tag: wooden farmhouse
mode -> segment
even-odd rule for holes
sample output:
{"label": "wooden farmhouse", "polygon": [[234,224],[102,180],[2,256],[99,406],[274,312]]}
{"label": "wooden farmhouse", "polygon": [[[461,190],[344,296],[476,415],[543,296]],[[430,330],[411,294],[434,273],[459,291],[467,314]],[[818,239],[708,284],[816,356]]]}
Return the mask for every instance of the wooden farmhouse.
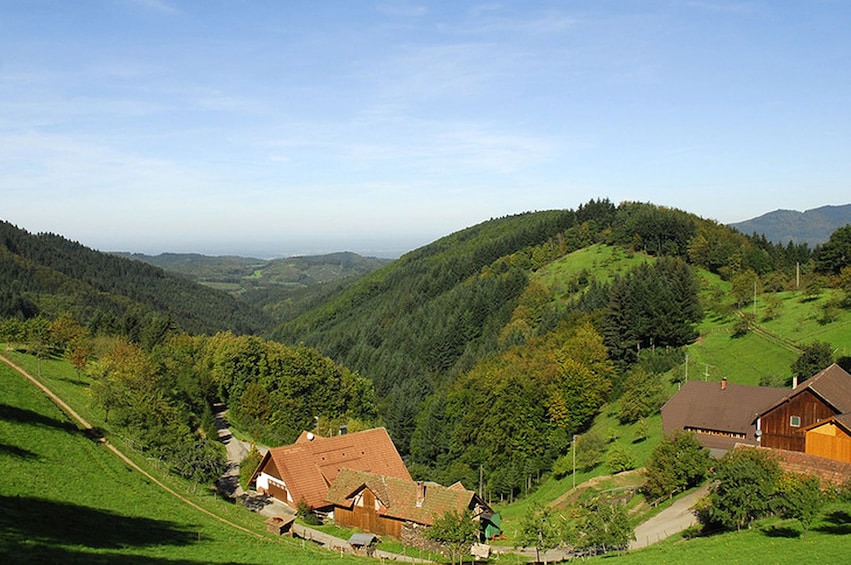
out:
{"label": "wooden farmhouse", "polygon": [[291,445],[273,448],[266,453],[251,479],[259,492],[268,494],[295,509],[302,500],[314,510],[328,510],[331,505],[326,499],[330,487],[343,469],[375,472],[390,477],[412,481],[411,477],[385,428],[376,428],[371,430],[325,438],[306,431]]}
{"label": "wooden farmhouse", "polygon": [[460,483],[447,487],[431,482],[420,482],[361,471],[342,469],[327,494],[328,503],[333,505],[333,517],[337,524],[380,535],[408,539],[416,536],[419,529],[433,525],[435,519],[448,511],[462,512],[468,510],[480,527],[480,533],[483,538],[487,529],[494,531],[493,510],[475,492],[465,489]]}
{"label": "wooden farmhouse", "polygon": [[667,435],[682,430],[693,432],[702,445],[717,455],[739,444],[806,453],[841,461],[851,461],[851,376],[838,365],[834,364],[791,389],[737,385],[725,381],[715,383],[696,381],[689,382],[662,407],[663,429]]}
{"label": "wooden farmhouse", "polygon": [[851,413],[851,376],[836,363],[795,387],[781,398],[761,410],[756,422],[756,428],[761,435],[760,446],[793,451],[805,452],[807,435],[805,429],[812,425],[835,416]]}

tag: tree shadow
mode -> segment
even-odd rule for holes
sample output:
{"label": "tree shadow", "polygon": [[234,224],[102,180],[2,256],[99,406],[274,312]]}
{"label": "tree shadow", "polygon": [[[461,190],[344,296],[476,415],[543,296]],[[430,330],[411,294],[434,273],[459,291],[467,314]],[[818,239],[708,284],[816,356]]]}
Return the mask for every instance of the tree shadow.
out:
{"label": "tree shadow", "polygon": [[23,448],[17,446],[4,444],[0,444],[0,456],[5,455],[17,458],[19,459],[32,460],[38,459],[38,455],[35,453]]}
{"label": "tree shadow", "polygon": [[95,553],[84,551],[77,551],[71,548],[41,545],[30,545],[6,548],[0,540],[0,559],[5,565],[18,564],[52,563],[96,565],[208,565],[212,563],[235,563],[223,556],[221,561],[174,559],[160,558],[116,552],[107,552]]}
{"label": "tree shadow", "polygon": [[802,527],[798,523],[792,524],[783,522],[766,527],[763,531],[767,537],[778,538],[799,538],[804,534]]}
{"label": "tree shadow", "polygon": [[49,417],[34,411],[4,404],[0,404],[0,420],[47,427],[51,427],[62,430],[76,432],[80,430],[70,421],[65,421]]}
{"label": "tree shadow", "polygon": [[825,516],[825,523],[815,528],[818,531],[829,534],[842,535],[851,534],[851,513],[844,510],[836,510]]}
{"label": "tree shadow", "polygon": [[3,533],[1,547],[6,544],[17,545],[39,544],[44,545],[82,546],[100,549],[116,549],[131,546],[172,545],[184,546],[203,539],[198,532],[186,526],[168,521],[122,515],[110,511],[50,500],[21,496],[0,496],[0,529]]}

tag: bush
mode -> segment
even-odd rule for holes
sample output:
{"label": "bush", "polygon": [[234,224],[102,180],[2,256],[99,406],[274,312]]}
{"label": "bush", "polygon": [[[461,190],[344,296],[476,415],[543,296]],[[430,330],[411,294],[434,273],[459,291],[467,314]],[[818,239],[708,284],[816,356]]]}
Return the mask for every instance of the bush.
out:
{"label": "bush", "polygon": [[703,481],[711,464],[709,452],[701,446],[693,434],[685,432],[678,432],[672,436],[668,436],[655,448],[647,465],[645,473],[647,479],[641,490],[650,501],[672,494],[680,490],[696,486]]}
{"label": "bush", "polygon": [[253,443],[250,451],[240,463],[239,476],[240,480],[240,484],[244,490],[248,490],[250,485],[248,484],[254,472],[257,468],[262,460],[262,456]]}
{"label": "bush", "polygon": [[770,514],[781,474],[779,464],[774,455],[766,451],[753,448],[738,448],[730,451],[720,460],[716,476],[717,482],[709,497],[711,505],[706,514],[709,521],[727,529],[741,529],[749,526],[752,521],[766,516]]}
{"label": "bush", "polygon": [[616,444],[610,451],[607,463],[607,465],[611,473],[614,474],[633,469],[636,467],[636,460],[634,456],[628,448],[621,444]]}

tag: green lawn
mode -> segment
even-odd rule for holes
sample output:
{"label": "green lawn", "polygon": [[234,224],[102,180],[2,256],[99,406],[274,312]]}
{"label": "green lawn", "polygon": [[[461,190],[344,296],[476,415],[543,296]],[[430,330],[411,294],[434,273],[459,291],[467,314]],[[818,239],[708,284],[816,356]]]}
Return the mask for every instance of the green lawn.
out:
{"label": "green lawn", "polygon": [[810,531],[801,536],[796,535],[799,531],[776,520],[768,520],[748,530],[686,540],[678,536],[640,550],[636,550],[615,556],[610,555],[589,559],[588,562],[612,562],[625,565],[638,565],[714,563],[751,565],[755,563],[800,565],[805,564],[831,564],[848,563],[851,552],[851,505],[837,505],[826,508],[820,520],[812,526]]}
{"label": "green lawn", "polygon": [[[200,490],[192,499],[260,534],[254,536],[222,523],[182,502],[127,466],[100,444],[86,437],[62,412],[28,381],[4,364],[0,364],[0,530],[0,558],[5,562],[126,563],[329,563],[364,562],[360,559],[340,556],[298,541],[266,535],[262,517],[230,504]],[[191,494],[190,485],[174,484]],[[55,375],[51,379],[60,381],[67,376]],[[44,364],[43,374],[50,372],[49,364]]]}

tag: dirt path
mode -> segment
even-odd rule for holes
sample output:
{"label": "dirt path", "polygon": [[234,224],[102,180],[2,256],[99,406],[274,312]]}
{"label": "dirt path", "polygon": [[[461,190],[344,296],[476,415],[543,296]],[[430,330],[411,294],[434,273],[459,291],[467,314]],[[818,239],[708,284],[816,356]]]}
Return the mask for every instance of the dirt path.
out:
{"label": "dirt path", "polygon": [[80,416],[66,403],[52,391],[22,368],[0,353],[0,360],[28,379],[31,383],[39,389],[63,411],[67,414],[91,437],[97,437],[97,441],[103,445],[117,456],[127,465],[144,476],[153,483],[173,496],[197,510],[227,525],[254,536],[265,539],[263,535],[231,522],[196,504],[164,484],[139,466],[106,439],[95,435],[96,431],[92,425]]}
{"label": "dirt path", "polygon": [[[246,495],[240,484],[239,475],[241,462],[248,454],[251,448],[251,443],[240,440],[233,435],[228,426],[227,413],[223,406],[217,406],[215,420],[218,433],[218,439],[226,446],[227,466],[226,472],[216,483],[219,491],[230,498],[239,499]],[[261,454],[265,454],[268,448],[258,445],[257,447]]]}
{"label": "dirt path", "polygon": [[693,511],[694,506],[698,500],[709,492],[709,485],[707,484],[676,500],[672,505],[653,517],[636,527],[635,534],[636,539],[630,543],[629,549],[635,549],[645,547],[680,532],[697,523],[697,519]]}

